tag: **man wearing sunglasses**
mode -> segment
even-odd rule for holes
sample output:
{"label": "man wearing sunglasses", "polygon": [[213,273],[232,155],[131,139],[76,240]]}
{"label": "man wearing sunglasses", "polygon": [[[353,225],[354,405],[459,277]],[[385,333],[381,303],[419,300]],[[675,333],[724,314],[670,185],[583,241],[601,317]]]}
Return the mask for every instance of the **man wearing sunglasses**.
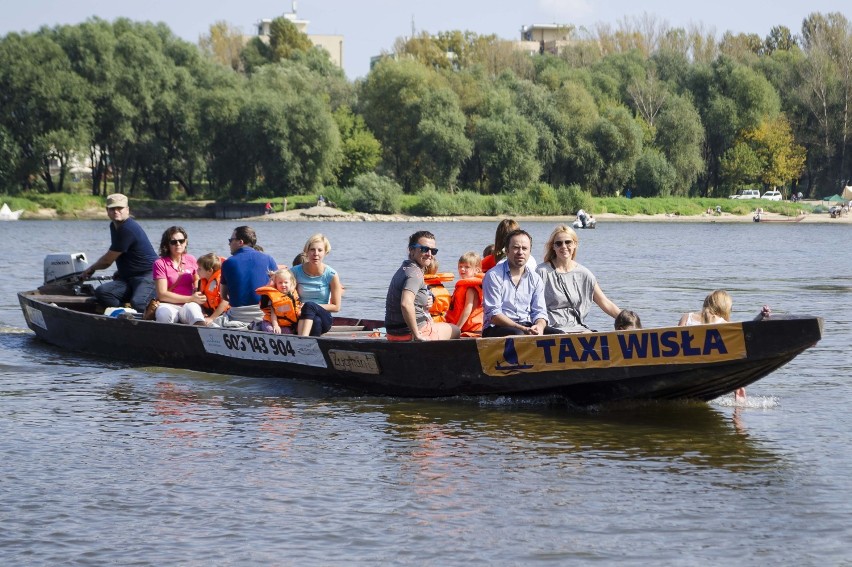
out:
{"label": "man wearing sunglasses", "polygon": [[264,313],[259,307],[260,297],[255,290],[269,283],[269,274],[279,269],[277,263],[272,256],[258,250],[256,232],[249,226],[239,226],[233,230],[228,241],[231,255],[221,266],[220,295],[230,302],[229,319],[241,323],[250,324],[262,321]]}
{"label": "man wearing sunglasses", "polygon": [[83,279],[91,278],[94,272],[108,268],[115,262],[117,271],[112,281],[104,283],[95,289],[95,296],[103,307],[119,307],[128,302],[137,312],[142,313],[155,294],[155,287],[152,275],[152,267],[158,256],[142,227],[131,217],[127,197],[119,193],[107,196],[106,208],[110,221],[111,246],[107,252],[81,274]]}
{"label": "man wearing sunglasses", "polygon": [[433,262],[438,252],[433,233],[426,231],[419,231],[409,236],[408,257],[393,276],[387,291],[385,323],[388,341],[421,341],[453,339],[459,337],[460,333],[458,326],[443,322],[434,322],[429,314],[430,294],[424,280],[424,273]]}

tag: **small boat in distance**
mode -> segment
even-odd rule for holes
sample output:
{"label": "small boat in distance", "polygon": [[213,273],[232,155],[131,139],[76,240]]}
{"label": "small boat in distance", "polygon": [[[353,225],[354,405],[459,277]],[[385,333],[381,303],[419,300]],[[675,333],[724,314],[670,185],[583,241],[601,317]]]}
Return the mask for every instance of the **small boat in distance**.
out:
{"label": "small boat in distance", "polygon": [[18,220],[19,217],[23,210],[12,211],[5,202],[0,209],[0,221]]}
{"label": "small boat in distance", "polygon": [[806,215],[802,214],[795,217],[769,218],[765,217],[763,213],[755,213],[753,217],[753,222],[772,223],[796,223],[802,221]]}

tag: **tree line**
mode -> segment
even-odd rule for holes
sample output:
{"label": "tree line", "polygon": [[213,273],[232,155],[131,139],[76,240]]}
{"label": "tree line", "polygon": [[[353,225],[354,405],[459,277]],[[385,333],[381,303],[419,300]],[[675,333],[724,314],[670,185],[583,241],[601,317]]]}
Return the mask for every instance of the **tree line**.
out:
{"label": "tree line", "polygon": [[274,19],[268,43],[256,37],[247,41],[229,23],[217,22],[197,45],[179,39],[163,24],[92,19],[82,24],[41,29],[33,33],[10,33],[0,39],[0,191],[68,191],[70,164],[89,158],[93,195],[115,190],[160,199],[175,197],[244,199],[350,190],[364,198],[368,188],[390,184],[404,193],[475,193],[494,196],[540,191],[542,186],[578,188],[595,196],[613,196],[630,188],[634,196],[724,196],[745,186],[786,187],[815,197],[832,193],[852,178],[852,24],[840,13],[812,13],[803,20],[800,34],[778,25],[765,36],[726,33],[719,40],[699,26],[675,29],[649,15],[592,30],[570,28],[572,41],[557,54],[521,52],[496,36],[453,31],[402,38],[365,78],[352,82],[286,18]]}

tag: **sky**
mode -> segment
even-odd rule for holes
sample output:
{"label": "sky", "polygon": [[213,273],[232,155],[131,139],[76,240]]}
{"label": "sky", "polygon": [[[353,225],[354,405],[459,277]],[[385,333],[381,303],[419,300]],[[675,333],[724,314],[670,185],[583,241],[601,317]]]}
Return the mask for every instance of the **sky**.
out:
{"label": "sky", "polygon": [[[702,25],[720,37],[726,31],[752,33],[765,37],[773,26],[785,25],[798,35],[804,17],[813,12],[840,12],[852,20],[852,8],[847,0],[774,0],[714,0],[699,2],[683,0],[530,0],[298,0],[295,10],[300,20],[308,20],[308,34],[344,35],[344,69],[349,79],[353,80],[368,74],[370,57],[392,50],[396,38],[410,36],[412,31],[434,33],[452,30],[468,30],[482,35],[493,34],[505,39],[519,39],[521,26],[548,23],[566,24],[593,29],[601,23],[616,27],[620,21],[632,21],[646,14],[673,27],[687,28],[691,24]],[[80,23],[93,16],[110,21],[120,17],[167,24],[175,35],[193,43],[217,21],[225,21],[239,28],[246,34],[255,33],[257,22],[293,11],[292,0],[241,0],[229,2],[213,0],[3,0],[0,10],[0,36],[12,32],[33,32],[44,26]]]}

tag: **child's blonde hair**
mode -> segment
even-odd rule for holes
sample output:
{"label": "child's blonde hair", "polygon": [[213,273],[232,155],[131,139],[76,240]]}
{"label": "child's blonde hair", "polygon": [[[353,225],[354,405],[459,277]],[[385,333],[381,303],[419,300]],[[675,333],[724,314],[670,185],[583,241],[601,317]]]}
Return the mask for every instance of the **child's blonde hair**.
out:
{"label": "child's blonde hair", "polygon": [[220,270],[222,261],[217,254],[211,252],[200,256],[197,260],[198,267],[212,273]]}
{"label": "child's blonde hair", "polygon": [[295,289],[297,285],[297,281],[295,276],[289,268],[283,267],[285,268],[280,268],[274,271],[269,271],[270,281],[274,286],[275,281],[279,279],[286,278],[289,283],[289,286],[291,290]]}
{"label": "child's blonde hair", "polygon": [[704,301],[701,316],[702,322],[706,324],[712,323],[715,317],[720,317],[726,321],[730,320],[732,305],[732,297],[724,290],[715,290],[707,295]]}
{"label": "child's blonde hair", "polygon": [[472,251],[468,251],[461,255],[458,261],[458,264],[464,264],[472,266],[478,269],[482,268],[481,267],[481,257],[476,252]]}

